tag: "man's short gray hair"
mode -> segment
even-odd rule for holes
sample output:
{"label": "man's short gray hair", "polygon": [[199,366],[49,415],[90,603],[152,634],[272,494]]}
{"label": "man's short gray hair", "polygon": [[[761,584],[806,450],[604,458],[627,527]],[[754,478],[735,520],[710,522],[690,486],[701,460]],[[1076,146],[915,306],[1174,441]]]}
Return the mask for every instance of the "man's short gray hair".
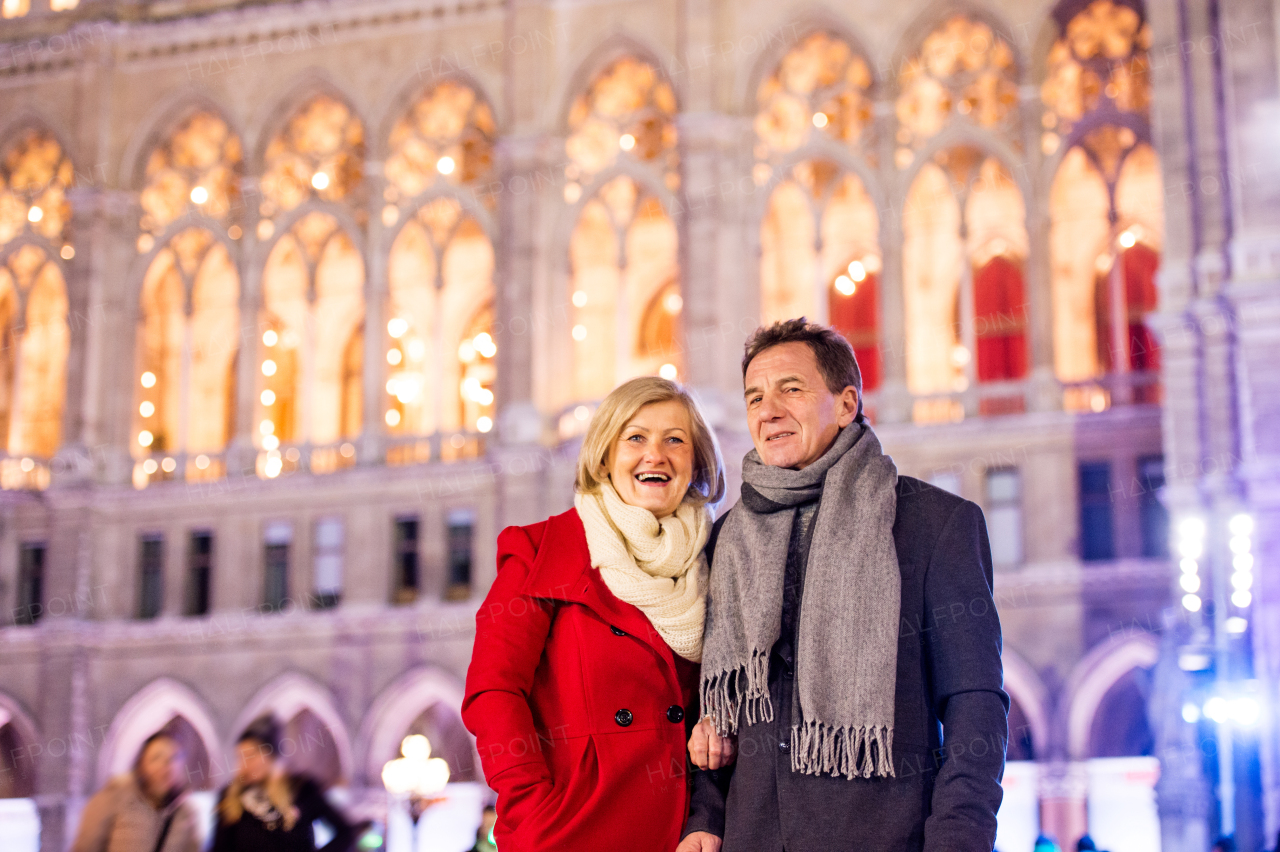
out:
{"label": "man's short gray hair", "polygon": [[862,420],[862,376],[852,347],[842,334],[831,327],[810,322],[804,316],[757,328],[746,342],[742,366],[744,380],[750,362],[762,352],[779,345],[796,342],[807,344],[813,352],[824,382],[833,395],[839,395],[848,387],[854,387],[858,397],[858,419]]}

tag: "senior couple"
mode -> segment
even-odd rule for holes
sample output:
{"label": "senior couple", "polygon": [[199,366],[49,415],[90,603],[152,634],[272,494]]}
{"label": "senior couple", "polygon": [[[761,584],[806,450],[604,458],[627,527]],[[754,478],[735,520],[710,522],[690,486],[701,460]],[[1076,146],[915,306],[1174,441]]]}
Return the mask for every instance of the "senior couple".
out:
{"label": "senior couple", "polygon": [[679,384],[656,378],[635,379],[614,390],[594,413],[578,460],[574,510],[500,534],[497,578],[480,612],[462,716],[476,738],[488,784],[498,793],[496,839],[501,852],[820,852],[992,851],[1007,735],[1007,697],[1002,690],[1001,633],[992,597],[991,559],[983,517],[977,505],[899,473],[862,414],[861,377],[852,349],[837,331],[798,319],[760,329],[748,340],[742,365],[748,427],[755,449],[744,458],[740,500],[716,522],[712,513],[727,487],[717,442],[694,401]]}

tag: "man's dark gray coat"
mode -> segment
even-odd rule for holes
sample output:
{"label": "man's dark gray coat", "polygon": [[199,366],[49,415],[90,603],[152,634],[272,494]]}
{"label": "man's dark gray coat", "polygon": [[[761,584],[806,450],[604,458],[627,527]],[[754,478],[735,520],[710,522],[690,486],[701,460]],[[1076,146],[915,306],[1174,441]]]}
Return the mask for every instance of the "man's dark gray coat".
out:
{"label": "man's dark gray coat", "polygon": [[[690,816],[684,833],[702,830],[725,838],[722,852],[914,852],[992,852],[1006,747],[1008,698],[1002,689],[1001,632],[994,601],[990,550],[983,514],[977,505],[916,479],[900,476],[897,487],[897,513],[893,530],[901,576],[900,642],[898,647],[893,750],[896,778],[854,779],[799,774],[790,769],[791,694],[794,687],[794,645],[803,588],[803,568],[787,574],[780,637],[771,654],[769,682],[774,720],[748,726],[740,719],[737,763],[725,770],[695,773]],[[708,544],[709,559],[723,522],[721,517]]]}

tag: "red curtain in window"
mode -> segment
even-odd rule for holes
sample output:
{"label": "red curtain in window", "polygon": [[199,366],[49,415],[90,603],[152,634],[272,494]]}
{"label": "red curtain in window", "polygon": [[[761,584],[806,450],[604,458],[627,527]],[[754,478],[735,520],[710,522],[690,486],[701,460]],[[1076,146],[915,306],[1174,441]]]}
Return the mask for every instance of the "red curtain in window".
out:
{"label": "red curtain in window", "polygon": [[[1156,309],[1158,301],[1155,274],[1159,266],[1159,254],[1154,250],[1140,242],[1122,252],[1121,260],[1126,299],[1126,324],[1128,329],[1130,358],[1129,369],[1134,372],[1157,372],[1160,367],[1160,352],[1155,336],[1145,324],[1145,317]],[[1111,343],[1110,283],[1108,274],[1098,276],[1096,287],[1098,353],[1100,366],[1108,373],[1116,369]]]}
{"label": "red curtain in window", "polygon": [[847,296],[835,289],[834,285],[829,288],[828,315],[830,324],[847,338],[854,350],[863,380],[864,391],[871,391],[879,386],[881,378],[881,358],[878,346],[878,274],[868,273],[864,280],[856,283],[856,292]]}
{"label": "red curtain in window", "polygon": [[1026,308],[1022,270],[1016,262],[1002,256],[995,256],[974,274],[975,332],[977,346],[977,375],[979,383],[1023,378],[1027,373]]}
{"label": "red curtain in window", "polygon": [[1156,338],[1145,324],[1145,316],[1156,309],[1158,297],[1155,281],[1155,274],[1159,266],[1159,255],[1148,246],[1138,243],[1125,251],[1123,255],[1123,269],[1126,291],[1128,329],[1132,371],[1139,372],[1158,371],[1160,367],[1160,355]]}

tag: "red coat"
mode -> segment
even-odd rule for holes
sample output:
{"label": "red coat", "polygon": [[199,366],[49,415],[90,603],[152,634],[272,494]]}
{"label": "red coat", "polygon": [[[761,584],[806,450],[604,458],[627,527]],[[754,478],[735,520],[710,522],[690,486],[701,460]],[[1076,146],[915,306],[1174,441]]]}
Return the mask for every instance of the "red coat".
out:
{"label": "red coat", "polygon": [[501,852],[675,852],[687,812],[686,725],[696,693],[698,667],[674,654],[639,609],[616,598],[591,566],[584,528],[573,509],[536,525],[506,528],[498,538],[498,576],[477,615],[477,633],[463,707],[463,721],[475,736],[487,782],[498,794],[495,840]]}

